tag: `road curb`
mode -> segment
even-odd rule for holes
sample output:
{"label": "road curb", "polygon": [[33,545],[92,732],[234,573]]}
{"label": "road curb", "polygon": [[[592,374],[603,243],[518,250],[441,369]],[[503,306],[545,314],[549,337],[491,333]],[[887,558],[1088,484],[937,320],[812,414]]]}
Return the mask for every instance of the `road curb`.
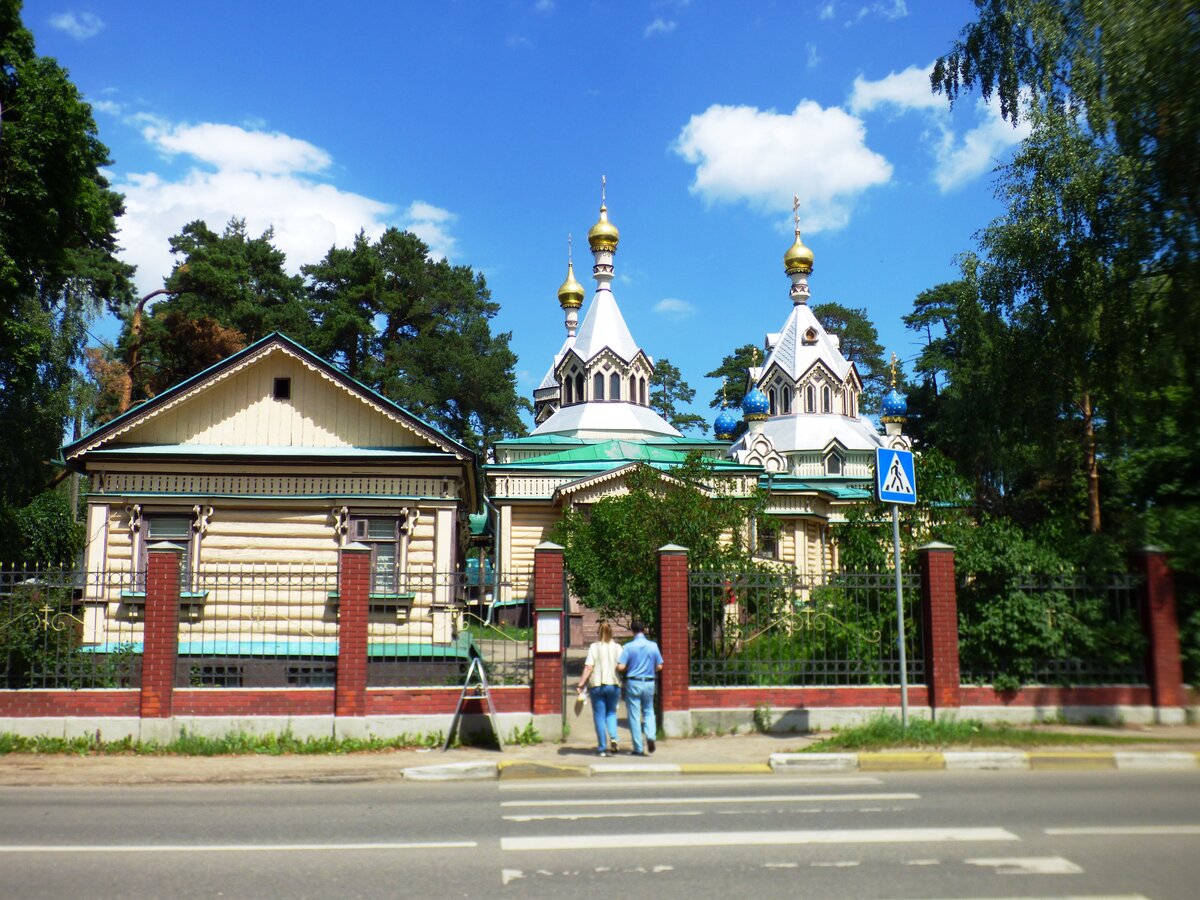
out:
{"label": "road curb", "polygon": [[1028,754],[1030,768],[1034,770],[1107,770],[1116,768],[1113,752],[1084,752],[1032,752]]}
{"label": "road curb", "polygon": [[942,753],[945,763],[945,768],[949,770],[1023,770],[1029,768],[1029,761],[1026,753],[1021,751],[947,751]]}
{"label": "road curb", "polygon": [[425,766],[409,767],[402,770],[405,780],[420,781],[483,780],[496,779],[498,775],[498,764],[494,762],[459,762]]}
{"label": "road curb", "polygon": [[858,754],[858,767],[860,771],[940,770],[946,768],[942,752],[869,752]]}
{"label": "road curb", "polygon": [[1200,765],[1200,755],[1190,752],[1123,751],[1114,753],[1114,761],[1116,768],[1125,770],[1136,769],[1164,770],[1169,769],[1192,769]]}
{"label": "road curb", "polygon": [[769,765],[773,771],[842,771],[858,769],[858,754],[848,753],[777,753],[770,756]]}
{"label": "road curb", "polygon": [[498,778],[503,779],[569,778],[574,777],[588,777],[592,774],[590,766],[569,765],[528,761],[515,761],[503,762],[496,764]]}

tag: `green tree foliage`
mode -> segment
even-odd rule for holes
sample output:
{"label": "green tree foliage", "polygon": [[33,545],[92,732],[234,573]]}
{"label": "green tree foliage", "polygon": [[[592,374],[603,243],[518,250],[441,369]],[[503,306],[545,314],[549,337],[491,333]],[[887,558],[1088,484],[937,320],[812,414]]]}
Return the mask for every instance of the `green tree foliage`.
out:
{"label": "green tree foliage", "polygon": [[650,406],[659,412],[662,417],[681,432],[697,429],[703,431],[708,425],[702,416],[682,411],[681,407],[691,403],[695,396],[695,392],[682,377],[680,372],[665,356],[656,363],[651,381]]}
{"label": "green tree foliage", "polygon": [[[972,87],[999,98],[1005,116],[1028,120],[1033,132],[1004,174],[1000,191],[1009,211],[984,233],[979,283],[983,300],[1018,337],[1011,345],[1027,351],[1021,361],[1038,367],[1027,374],[1044,399],[1036,427],[1041,446],[1066,438],[1075,445],[1086,498],[1086,521],[1094,532],[1120,505],[1102,503],[1123,454],[1137,451],[1136,423],[1148,404],[1194,434],[1196,426],[1175,417],[1197,398],[1197,345],[1189,336],[1199,332],[1200,161],[1193,150],[1200,127],[1200,99],[1193,87],[1200,76],[1200,21],[1188,0],[1134,0],[1121,4],[1080,0],[977,0],[978,16],[935,67],[932,84],[952,99]],[[1132,499],[1142,511],[1196,500],[1157,491]],[[1187,482],[1200,483],[1194,462]]]}
{"label": "green tree foliage", "polygon": [[606,497],[588,508],[571,508],[551,531],[550,539],[562,545],[571,589],[583,605],[597,611],[602,618],[627,623],[634,619],[657,622],[658,548],[672,543],[689,549],[689,566],[698,571],[749,571],[755,564],[743,539],[745,524],[760,504],[760,498],[741,499],[714,492],[710,487],[716,482],[710,466],[699,453],[692,453],[682,465],[663,472],[650,467],[640,467],[627,476],[627,495]]}
{"label": "green tree foliage", "polygon": [[[730,354],[724,357],[720,366],[705,375],[709,378],[721,379],[721,386],[715,393],[709,404],[710,408],[719,409],[723,406],[738,410],[746,392],[748,384],[748,369],[758,364],[759,350],[754,344],[746,344],[737,348]],[[740,421],[734,433],[734,440],[740,438],[747,428],[745,421]]]}
{"label": "green tree foliage", "polygon": [[115,222],[122,209],[121,196],[111,191],[100,169],[109,163],[108,151],[99,140],[90,107],[82,100],[67,74],[53,59],[37,55],[31,33],[22,25],[18,0],[0,0],[0,420],[5,424],[0,440],[0,507],[20,508],[45,488],[52,476],[46,462],[55,454],[71,411],[71,400],[90,317],[104,307],[116,310],[129,299],[132,268],[116,260]]}
{"label": "green tree foliage", "polygon": [[98,421],[199,372],[271,332],[280,331],[344,368],[350,375],[480,452],[500,438],[523,433],[509,334],[492,334],[490,323],[499,310],[482,277],[468,268],[430,259],[427,246],[413,234],[390,228],[374,243],[360,233],[349,248],[332,247],[321,262],[300,267],[304,277],[287,274],[284,254],[274,246],[272,230],[251,238],[242,220],[232,219],[220,235],[201,222],[192,222],[170,241],[177,261],[160,299],[144,314],[131,312],[116,351],[88,361],[100,389]]}
{"label": "green tree foliage", "polygon": [[333,248],[321,263],[304,267],[315,326],[312,349],[341,363],[350,373],[479,452],[503,437],[524,434],[518,411],[528,406],[516,396],[515,356],[510,347],[511,333],[493,334],[490,322],[499,311],[482,276],[467,266],[454,266],[444,260],[431,260],[427,245],[411,233],[390,228],[373,244],[360,234],[349,249]]}
{"label": "green tree foliage", "polygon": [[877,329],[870,320],[865,308],[851,308],[835,302],[829,302],[812,306],[813,314],[828,332],[838,336],[840,351],[847,360],[854,363],[864,386],[860,401],[860,408],[863,413],[873,413],[878,412],[883,396],[890,388],[890,371],[884,357],[884,350],[879,341]]}
{"label": "green tree foliage", "polygon": [[74,566],[83,549],[85,537],[84,526],[75,520],[66,492],[62,488],[43,492],[15,513],[15,523],[23,545],[16,553],[6,558],[38,566]]}

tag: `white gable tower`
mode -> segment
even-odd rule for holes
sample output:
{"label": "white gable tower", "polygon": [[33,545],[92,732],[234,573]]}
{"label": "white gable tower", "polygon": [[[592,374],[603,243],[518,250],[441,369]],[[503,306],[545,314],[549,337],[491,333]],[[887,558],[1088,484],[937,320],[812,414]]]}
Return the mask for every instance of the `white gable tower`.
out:
{"label": "white gable tower", "polygon": [[[609,220],[603,190],[599,219],[587,233],[594,260],[593,275],[597,287],[582,322],[575,329],[576,311],[562,297],[575,276],[569,263],[568,280],[560,290],[560,302],[566,312],[568,338],[534,396],[539,416],[532,436],[558,435],[589,440],[623,439],[632,440],[655,440],[682,435],[649,406],[650,385],[654,363],[635,342],[613,295],[614,257],[619,241],[619,230]],[[568,300],[574,300],[573,287]]]}

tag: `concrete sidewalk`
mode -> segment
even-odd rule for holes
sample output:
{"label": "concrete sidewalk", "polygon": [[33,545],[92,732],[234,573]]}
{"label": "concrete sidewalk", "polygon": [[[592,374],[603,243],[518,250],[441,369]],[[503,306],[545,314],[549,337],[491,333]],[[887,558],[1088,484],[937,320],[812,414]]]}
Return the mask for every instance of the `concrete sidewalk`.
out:
{"label": "concrete sidewalk", "polygon": [[798,753],[822,735],[761,734],[753,733],[659,741],[653,757],[630,757],[627,744],[617,757],[597,758],[592,735],[574,732],[568,742],[509,746],[503,752],[464,746],[447,750],[413,750],[339,756],[240,756],[214,757],[84,756],[17,754],[0,755],[0,786],[103,786],[145,784],[209,784],[342,783],[408,780],[450,780],[547,777],[598,777],[761,774],[800,774],[825,771],[893,771],[905,769],[1200,769],[1200,726],[1077,727],[1055,725],[1037,729],[1065,735],[1119,736],[1135,742],[1116,744],[1053,744],[1030,751],[1000,747],[975,749],[822,754]]}

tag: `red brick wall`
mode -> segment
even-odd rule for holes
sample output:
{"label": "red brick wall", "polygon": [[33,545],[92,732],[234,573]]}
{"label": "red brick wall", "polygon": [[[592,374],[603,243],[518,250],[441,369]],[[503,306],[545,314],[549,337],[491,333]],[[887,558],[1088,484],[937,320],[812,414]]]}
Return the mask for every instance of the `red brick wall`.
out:
{"label": "red brick wall", "polygon": [[[455,711],[462,687],[452,688],[405,689],[391,688],[371,688],[366,693],[367,711],[369,715],[452,715]],[[530,687],[491,687],[490,692],[493,705],[497,713],[514,713],[529,712],[532,693]],[[486,707],[481,699],[466,700],[463,709],[465,713],[486,713]]]}
{"label": "red brick wall", "polygon": [[946,545],[933,544],[919,549],[920,562],[926,681],[931,706],[937,709],[951,709],[960,706],[960,680],[957,607],[953,548]]}
{"label": "red brick wall", "polygon": [[266,689],[244,690],[219,688],[191,689],[180,689],[175,692],[174,708],[177,715],[210,716],[242,716],[329,715],[334,712],[334,689],[278,690]]}
{"label": "red brick wall", "polygon": [[156,548],[157,544],[149,549],[147,574],[140,713],[143,718],[171,717],[172,713],[172,700],[177,650],[178,618],[182,548]]}
{"label": "red brick wall", "polygon": [[1151,696],[1149,687],[1132,685],[1069,687],[1041,686],[1026,687],[1012,692],[998,692],[989,686],[977,686],[963,685],[960,691],[962,706],[1048,707],[1053,708],[1064,706],[1146,706],[1151,704]]}
{"label": "red brick wall", "polygon": [[690,660],[690,643],[688,625],[688,556],[685,548],[659,550],[659,628],[658,641],[664,661],[661,679],[661,702],[663,711],[685,711],[691,708],[689,700]]}
{"label": "red brick wall", "polygon": [[1143,624],[1149,645],[1147,655],[1147,676],[1155,707],[1180,707],[1185,705],[1179,635],[1172,577],[1166,555],[1158,550],[1148,548],[1139,555],[1138,563],[1143,579],[1141,603]]}
{"label": "red brick wall", "polygon": [[[690,688],[688,700],[691,709],[753,709],[758,706],[768,706],[777,711],[786,709],[900,706],[900,687],[890,687],[745,687]],[[912,684],[909,688],[910,704],[918,706],[927,705],[927,693],[924,686]]]}
{"label": "red brick wall", "polygon": [[[534,592],[535,628],[537,619],[545,615],[554,615],[547,610],[558,610],[560,618],[564,607],[564,572],[562,547],[547,543],[535,548]],[[563,653],[534,653],[531,711],[535,715],[548,715],[563,712]]]}
{"label": "red brick wall", "polygon": [[367,652],[369,597],[371,579],[370,564],[371,556],[369,548],[360,546],[344,547],[339,554],[338,658],[335,697],[335,716],[361,716],[365,714],[365,692],[367,681]]}
{"label": "red brick wall", "polygon": [[24,690],[0,691],[0,716],[11,717],[48,717],[71,716],[94,717],[135,717],[141,715],[142,697],[140,690]]}

